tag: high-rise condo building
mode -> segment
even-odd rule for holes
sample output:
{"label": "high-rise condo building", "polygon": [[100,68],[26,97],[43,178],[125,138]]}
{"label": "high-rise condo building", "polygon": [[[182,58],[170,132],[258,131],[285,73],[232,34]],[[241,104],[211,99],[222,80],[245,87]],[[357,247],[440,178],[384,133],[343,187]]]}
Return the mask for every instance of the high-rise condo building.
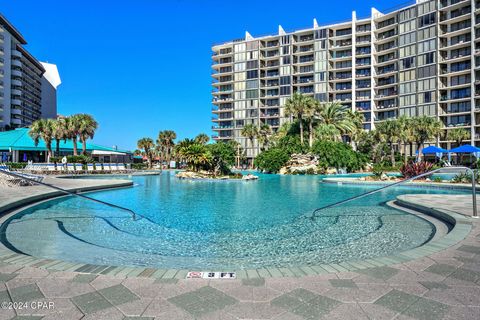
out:
{"label": "high-rise condo building", "polygon": [[24,47],[27,42],[17,29],[0,14],[0,131],[8,129],[28,126],[34,121],[41,118],[55,118],[57,114],[56,91],[56,87],[60,84],[60,80],[56,66],[49,64],[43,64],[30,54]]}
{"label": "high-rise condo building", "polygon": [[[237,140],[245,149],[249,159],[254,158],[258,151],[257,142],[252,143],[240,133],[243,126],[250,123],[257,125],[268,124],[275,130],[283,123],[290,120],[285,116],[283,106],[288,98],[296,91],[323,101],[339,101],[348,108],[362,112],[365,119],[364,126],[366,130],[373,129],[378,122],[403,115],[410,116],[426,115],[438,118],[443,124],[445,132],[453,128],[464,128],[470,131],[472,144],[480,145],[480,0],[440,0],[424,1],[418,0],[412,4],[385,14],[372,8],[370,18],[357,18],[354,11],[350,21],[321,26],[314,20],[312,28],[286,33],[280,25],[277,35],[253,37],[247,32],[244,38],[213,46],[213,129],[216,133],[214,140]],[[442,134],[436,143],[448,148],[451,142]]]}

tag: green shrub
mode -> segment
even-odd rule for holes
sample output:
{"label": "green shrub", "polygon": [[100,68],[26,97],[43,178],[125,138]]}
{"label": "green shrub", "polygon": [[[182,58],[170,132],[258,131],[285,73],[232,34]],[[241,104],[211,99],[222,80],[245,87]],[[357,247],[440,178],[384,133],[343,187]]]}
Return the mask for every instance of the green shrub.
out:
{"label": "green shrub", "polygon": [[362,169],[365,165],[367,161],[367,157],[363,154],[353,150],[350,145],[341,142],[325,141],[317,141],[312,148],[312,152],[318,157],[320,170],[328,167],[341,168],[346,168],[348,172],[350,172]]}
{"label": "green shrub", "polygon": [[380,163],[378,164],[374,164],[372,168],[372,173],[374,178],[379,180],[384,175],[385,171],[384,166]]}
{"label": "green shrub", "polygon": [[147,169],[147,164],[143,163],[132,163],[131,166],[132,169],[137,170],[142,170]]}
{"label": "green shrub", "polygon": [[50,157],[50,162],[55,163],[61,163],[61,157]]}
{"label": "green shrub", "polygon": [[73,156],[67,156],[67,162],[70,163],[79,163],[83,164],[92,163],[94,162],[93,159],[85,155],[81,155],[75,156],[71,155]]}
{"label": "green shrub", "polygon": [[437,182],[438,183],[443,181],[442,178],[437,176],[438,177],[433,177],[432,181],[435,182]]}
{"label": "green shrub", "polygon": [[287,151],[283,149],[278,147],[274,147],[267,150],[261,153],[255,158],[254,165],[259,169],[266,172],[271,173],[276,173],[286,164],[290,157],[290,155]]}
{"label": "green shrub", "polygon": [[300,141],[300,137],[297,135],[287,135],[286,137],[280,138],[276,146],[277,148],[281,148],[282,149],[290,156],[291,154],[298,153],[308,153],[309,151],[308,142],[306,141],[305,140],[303,146]]}
{"label": "green shrub", "polygon": [[11,169],[24,169],[26,167],[27,163],[23,162],[20,163],[16,162],[8,162],[4,164],[6,165]]}

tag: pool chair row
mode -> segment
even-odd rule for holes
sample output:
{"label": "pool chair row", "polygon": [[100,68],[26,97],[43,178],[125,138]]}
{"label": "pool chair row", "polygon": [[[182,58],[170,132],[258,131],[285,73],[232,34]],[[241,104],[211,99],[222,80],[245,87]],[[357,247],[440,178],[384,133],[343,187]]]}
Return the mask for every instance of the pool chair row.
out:
{"label": "pool chair row", "polygon": [[106,163],[100,164],[102,163],[96,163],[94,164],[91,163],[87,164],[87,170],[85,170],[89,173],[125,173],[129,170],[125,167],[125,164]]}
{"label": "pool chair row", "polygon": [[[43,182],[43,177],[15,171],[15,172],[10,171],[10,168],[6,165],[0,163],[0,184],[5,185],[10,187],[19,186],[27,186],[36,184],[36,182]],[[15,176],[8,174],[9,173],[14,173]]]}

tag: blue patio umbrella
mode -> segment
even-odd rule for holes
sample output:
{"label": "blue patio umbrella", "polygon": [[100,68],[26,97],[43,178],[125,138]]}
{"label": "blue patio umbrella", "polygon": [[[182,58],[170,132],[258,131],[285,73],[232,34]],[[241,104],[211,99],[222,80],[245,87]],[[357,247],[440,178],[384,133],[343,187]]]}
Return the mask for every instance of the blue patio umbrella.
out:
{"label": "blue patio umbrella", "polygon": [[480,158],[480,148],[470,145],[463,145],[456,148],[449,150],[449,154],[452,153],[468,153],[473,154],[476,158]]}
{"label": "blue patio umbrella", "polygon": [[8,156],[6,152],[2,154],[2,162],[7,162],[8,160]]}
{"label": "blue patio umbrella", "polygon": [[23,160],[24,162],[27,161],[27,154],[25,153],[23,153]]}
{"label": "blue patio umbrella", "polygon": [[[444,155],[443,154],[448,152],[447,150],[439,147],[434,146],[430,146],[423,149],[422,152],[425,155],[429,154],[433,154],[437,157],[440,158]],[[418,150],[416,152],[418,155]]]}

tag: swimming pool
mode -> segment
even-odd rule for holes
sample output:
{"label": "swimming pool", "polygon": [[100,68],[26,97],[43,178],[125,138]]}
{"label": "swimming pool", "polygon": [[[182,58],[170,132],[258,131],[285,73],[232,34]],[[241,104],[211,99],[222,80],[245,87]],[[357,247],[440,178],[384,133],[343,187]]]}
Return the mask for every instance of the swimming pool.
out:
{"label": "swimming pool", "polygon": [[435,227],[424,219],[386,206],[385,202],[392,200],[399,194],[414,193],[460,193],[460,191],[406,187],[392,188],[337,208],[326,210],[313,220],[307,217],[316,208],[359,194],[377,187],[369,186],[338,185],[321,183],[321,176],[287,176],[259,174],[259,181],[197,181],[176,179],[173,172],[164,172],[158,176],[131,177],[137,186],[130,188],[90,193],[92,197],[131,208],[144,218],[134,222],[128,213],[78,198],[66,197],[52,200],[31,207],[14,216],[5,226],[3,240],[18,251],[37,257],[103,265],[141,266],[184,269],[234,269],[312,265],[383,256],[420,246],[429,240],[435,232]]}

